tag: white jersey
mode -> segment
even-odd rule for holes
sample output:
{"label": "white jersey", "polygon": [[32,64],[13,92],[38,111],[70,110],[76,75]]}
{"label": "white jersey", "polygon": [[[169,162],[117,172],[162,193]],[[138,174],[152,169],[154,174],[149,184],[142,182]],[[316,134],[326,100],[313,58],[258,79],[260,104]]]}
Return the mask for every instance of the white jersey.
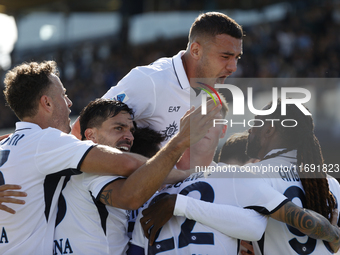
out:
{"label": "white jersey", "polygon": [[[164,193],[177,194],[175,213],[189,217],[177,216],[172,217],[162,228],[153,246],[148,246],[148,241],[144,236],[140,224],[137,224],[142,215],[138,216],[133,234],[132,243],[133,245],[144,248],[146,254],[181,254],[185,255],[190,254],[203,254],[207,255],[230,254],[237,254],[238,246],[237,238],[254,240],[258,240],[262,235],[266,225],[266,218],[252,210],[247,210],[236,207],[236,201],[233,195],[233,180],[230,178],[222,178],[216,173],[212,174],[207,178],[203,178],[204,173],[197,173],[192,175],[184,181],[167,187],[153,198],[161,197]],[[231,214],[221,214],[211,215],[209,207],[217,204],[228,205]],[[196,209],[195,204],[189,202],[203,200],[206,207]],[[277,193],[276,200],[279,200],[278,204],[287,199],[281,194]],[[214,222],[213,227],[220,229],[220,232],[207,225],[207,221]],[[194,221],[189,218],[200,218],[198,222]],[[201,213],[206,215],[200,219]],[[220,218],[223,222],[219,222]]]}
{"label": "white jersey", "polygon": [[59,207],[57,224],[55,232],[54,249],[54,254],[86,254],[101,255],[108,254],[125,254],[128,247],[127,225],[128,215],[128,211],[110,206],[107,206],[100,202],[99,197],[102,190],[110,183],[117,179],[126,177],[101,176],[84,173],[83,174],[71,177],[71,179],[63,190],[62,195],[62,200]]}
{"label": "white jersey", "polygon": [[0,210],[0,228],[2,232],[0,243],[0,254],[35,254],[39,255],[52,254],[53,237],[57,210],[57,202],[61,191],[63,178],[62,175],[68,175],[76,173],[81,173],[79,170],[81,162],[89,149],[93,147],[93,142],[88,142],[80,141],[73,136],[64,133],[59,130],[52,128],[41,129],[38,125],[25,122],[17,122],[15,132],[6,139],[0,145],[0,184],[19,184],[28,195],[24,200],[27,202],[23,205],[10,205],[17,213],[13,215]]}
{"label": "white jersey", "polygon": [[[238,201],[239,205],[250,208],[262,213],[269,213],[258,201],[257,198],[268,195],[271,191],[261,187],[260,182],[265,182],[299,206],[304,207],[305,203],[305,194],[299,176],[299,168],[296,168],[296,151],[290,151],[277,157],[262,161],[251,165],[260,170],[264,170],[263,166],[271,167],[270,171],[268,167],[265,173],[262,173],[262,178],[245,179],[235,179],[236,193],[239,192]],[[316,240],[305,235],[293,228],[285,224],[269,218],[265,233],[260,241],[255,244],[255,254],[271,255],[292,254],[318,254],[334,254],[328,250],[326,243],[321,240]],[[338,201],[340,197],[340,187],[337,181],[329,175],[328,179],[330,190]],[[244,194],[253,194],[256,196],[244,196]],[[280,150],[273,150],[268,155],[276,152]]]}
{"label": "white jersey", "polygon": [[178,54],[171,58],[161,58],[150,65],[137,67],[131,70],[116,86],[113,87],[102,97],[122,101],[135,111],[135,120],[140,127],[149,127],[164,134],[166,138],[162,145],[165,145],[170,138],[178,132],[181,118],[194,102],[195,98],[190,98],[196,95],[190,85],[184,69],[181,57],[185,52],[181,50]]}

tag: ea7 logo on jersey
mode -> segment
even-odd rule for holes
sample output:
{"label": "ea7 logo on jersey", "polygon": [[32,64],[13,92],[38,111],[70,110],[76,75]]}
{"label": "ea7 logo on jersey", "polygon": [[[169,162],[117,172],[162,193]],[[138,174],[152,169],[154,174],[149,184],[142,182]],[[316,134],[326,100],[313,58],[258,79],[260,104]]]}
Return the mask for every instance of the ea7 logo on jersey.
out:
{"label": "ea7 logo on jersey", "polygon": [[170,106],[168,110],[168,112],[178,112],[180,108],[180,106]]}

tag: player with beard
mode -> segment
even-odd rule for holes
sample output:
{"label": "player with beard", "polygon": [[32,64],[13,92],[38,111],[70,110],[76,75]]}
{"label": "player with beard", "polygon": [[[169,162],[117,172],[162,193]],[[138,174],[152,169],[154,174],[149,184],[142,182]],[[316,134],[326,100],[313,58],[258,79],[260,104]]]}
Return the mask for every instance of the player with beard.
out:
{"label": "player with beard", "polygon": [[[138,209],[156,190],[150,194],[147,187],[151,185],[141,184],[131,186],[130,181],[134,178],[135,172],[128,177],[118,176],[102,176],[87,174],[73,175],[63,190],[60,198],[54,245],[54,254],[63,254],[67,253],[84,254],[125,254],[128,247],[127,224],[129,210]],[[81,132],[83,140],[90,140],[96,143],[113,147],[125,152],[129,152],[133,144],[135,128],[133,124],[133,111],[123,102],[102,99],[98,99],[90,103],[81,113],[80,118]],[[176,181],[189,175],[176,169]],[[153,182],[152,175],[149,182]],[[144,170],[145,176],[149,173]],[[140,190],[138,185],[142,186]]]}

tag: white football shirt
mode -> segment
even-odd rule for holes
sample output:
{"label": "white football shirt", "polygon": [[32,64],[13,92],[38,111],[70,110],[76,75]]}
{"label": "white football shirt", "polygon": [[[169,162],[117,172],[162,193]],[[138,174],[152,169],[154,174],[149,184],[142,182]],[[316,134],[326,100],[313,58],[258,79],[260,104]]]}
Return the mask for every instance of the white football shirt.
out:
{"label": "white football shirt", "polygon": [[117,179],[126,177],[112,176],[101,176],[84,173],[80,175],[74,176],[73,175],[62,192],[62,201],[59,207],[57,224],[55,232],[54,249],[54,254],[96,254],[101,255],[108,254],[125,254],[128,247],[129,239],[127,235],[127,229],[128,211],[110,206],[105,205],[99,201],[99,195],[106,185]]}
{"label": "white football shirt", "polygon": [[[299,176],[299,170],[296,166],[297,161],[296,156],[296,151],[294,150],[270,159],[261,161],[253,164],[249,164],[260,170],[264,170],[267,165],[266,172],[256,174],[261,178],[241,179],[235,179],[236,194],[239,194],[238,199],[239,205],[247,208],[251,208],[262,213],[269,214],[268,210],[259,202],[261,198],[271,196],[271,191],[261,187],[261,183],[265,182],[273,188],[285,196],[294,203],[300,206],[304,207],[305,203],[305,194]],[[256,254],[270,255],[293,254],[333,254],[328,248],[325,242],[321,240],[316,240],[305,235],[288,225],[269,218],[266,230],[261,240],[256,243],[254,243]],[[340,195],[340,187],[337,181],[329,175],[328,179],[330,190],[338,202]],[[266,155],[274,153],[281,150],[273,150]]]}
{"label": "white football shirt", "polygon": [[184,69],[181,57],[185,51],[181,51],[172,58],[162,58],[147,66],[140,66],[133,69],[115,86],[114,86],[102,97],[122,101],[135,111],[135,120],[140,127],[149,127],[164,134],[166,138],[162,145],[165,145],[170,138],[178,132],[181,118],[195,101],[199,99],[193,91],[190,85]]}
{"label": "white football shirt", "polygon": [[93,145],[93,142],[88,142],[80,141],[73,136],[64,133],[59,130],[52,128],[41,129],[38,125],[32,123],[22,122],[18,122],[14,133],[0,143],[0,184],[19,184],[28,195],[24,200],[27,202],[23,205],[10,205],[17,213],[13,215],[4,211],[0,211],[0,228],[2,232],[0,243],[0,254],[52,254],[53,237],[57,210],[57,202],[61,191],[63,176],[81,172],[79,170],[82,161],[86,154]]}
{"label": "white football shirt", "polygon": [[[132,244],[144,248],[146,254],[236,254],[238,247],[237,238],[247,238],[253,240],[258,240],[261,236],[265,228],[266,222],[266,218],[258,214],[251,210],[245,210],[231,205],[236,205],[235,197],[232,195],[233,189],[233,182],[231,178],[217,178],[221,176],[213,173],[207,178],[202,178],[204,173],[198,173],[192,175],[182,182],[168,186],[152,199],[155,199],[165,193],[178,194],[177,199],[181,201],[182,212],[177,211],[178,215],[184,215],[184,211],[188,212],[187,201],[203,200],[205,205],[204,209],[198,209],[198,215],[204,211],[209,216],[201,221],[203,224],[189,219],[182,216],[174,216],[162,228],[153,246],[148,246],[148,241],[144,236],[140,224],[138,224],[141,214],[138,215],[133,235]],[[209,207],[216,204],[229,205],[229,211],[236,210],[236,213],[222,215],[215,211],[216,217],[210,213]],[[208,221],[215,222],[213,227],[217,225],[221,225],[220,232],[205,224]],[[277,195],[282,201],[286,199],[282,194],[277,193]],[[189,212],[197,208],[189,206]],[[192,219],[196,215],[185,215]],[[231,233],[235,238],[226,235]],[[189,199],[182,200],[186,195]],[[221,217],[224,222],[218,222]]]}

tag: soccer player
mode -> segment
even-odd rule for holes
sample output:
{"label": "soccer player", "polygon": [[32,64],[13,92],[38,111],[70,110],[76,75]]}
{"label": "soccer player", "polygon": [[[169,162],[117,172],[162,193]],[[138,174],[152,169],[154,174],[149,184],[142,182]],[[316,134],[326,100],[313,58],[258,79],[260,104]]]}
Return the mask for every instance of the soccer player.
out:
{"label": "soccer player", "polygon": [[[202,224],[187,220],[183,217],[175,217],[170,220],[168,227],[163,228],[159,237],[160,240],[167,239],[149,247],[144,238],[139,221],[142,215],[137,218],[136,228],[133,233],[132,245],[128,254],[142,254],[144,248],[146,253],[154,254],[160,252],[167,254],[200,254],[204,253],[225,254],[227,253],[236,254],[238,245],[236,238],[242,238],[252,240],[258,240],[261,236],[266,224],[266,218],[251,210],[246,210],[236,207],[230,206],[231,210],[228,214],[230,221],[226,230],[232,238]],[[186,180],[167,187],[162,190],[160,195],[155,195],[155,200],[167,193],[178,193],[176,192],[188,193],[188,196],[194,196],[201,193],[201,199],[232,205],[236,205],[232,196],[224,195],[229,192],[226,188],[225,193],[218,192],[228,185],[221,179],[217,179],[208,184],[203,177],[203,173],[196,173]],[[180,160],[176,165],[178,169],[188,169],[192,168],[196,165],[203,167],[216,166],[216,163],[212,162],[219,140],[224,137],[227,127],[226,125],[217,125],[208,130],[206,136],[186,150]],[[222,95],[222,118],[225,118],[228,110],[227,103]],[[184,237],[185,240],[182,244],[180,240]],[[195,233],[190,233],[193,228]],[[212,215],[210,220],[214,221]]]}
{"label": "soccer player", "polygon": [[[308,167],[324,166],[322,155],[318,141],[314,134],[314,125],[311,115],[304,115],[296,105],[287,105],[287,112],[286,116],[281,116],[281,103],[279,99],[276,111],[269,116],[263,117],[256,117],[259,121],[263,120],[265,125],[250,129],[247,152],[249,156],[261,159],[258,163],[244,165],[249,169],[274,168],[278,171],[262,171],[264,176],[256,176],[252,173],[252,178],[233,178],[231,185],[233,185],[233,195],[236,199],[239,206],[253,209],[270,216],[265,233],[259,242],[255,246],[255,254],[313,254],[331,254],[339,249],[340,240],[338,227],[330,226],[328,222],[332,219],[336,221],[339,213],[332,210],[339,207],[335,201],[340,197],[340,188],[338,182],[333,178],[320,171],[308,172]],[[225,216],[229,214],[226,206],[207,203],[181,195],[171,195],[143,211],[144,217],[141,221],[147,235],[152,243],[155,238],[155,234],[159,228],[167,220],[169,211],[173,211],[174,215],[184,216],[202,223],[224,233],[224,229],[228,223]],[[283,119],[295,120],[290,128],[286,129],[280,125]],[[289,199],[282,201],[275,199],[278,191]],[[277,120],[273,124],[264,120],[265,118]],[[163,215],[161,220],[153,217],[158,214]],[[298,208],[294,203],[309,209]],[[150,235],[147,231],[153,226]],[[263,109],[270,109],[270,104]],[[329,242],[325,242],[316,239],[322,239]],[[244,173],[243,177],[250,176]]]}
{"label": "soccer player", "polygon": [[[226,15],[218,12],[208,12],[198,16],[192,25],[189,32],[187,49],[170,58],[162,58],[147,66],[140,66],[133,69],[115,86],[110,89],[103,97],[122,101],[135,111],[135,120],[140,127],[148,126],[156,131],[162,132],[166,137],[163,145],[178,132],[180,119],[190,107],[196,99],[190,95],[197,95],[192,89],[201,86],[192,79],[203,79],[207,84],[212,86],[217,83],[224,83],[225,78],[235,72],[237,68],[237,63],[242,54],[242,43],[243,31],[240,25]],[[72,133],[80,139],[80,131],[79,124],[77,121],[72,128]],[[209,78],[208,82],[205,78]]]}
{"label": "soccer player", "polygon": [[[17,214],[10,214],[4,211],[0,211],[0,227],[1,233],[0,254],[50,254],[52,250],[53,237],[56,217],[57,202],[62,186],[63,175],[85,172],[126,176],[138,169],[131,180],[133,187],[137,189],[143,186],[143,191],[152,195],[160,186],[184,150],[193,142],[198,141],[212,125],[211,121],[220,110],[220,106],[214,107],[211,103],[210,112],[203,118],[198,109],[194,111],[188,111],[181,124],[181,131],[160,152],[155,158],[149,160],[139,155],[120,151],[109,146],[97,145],[90,141],[80,141],[73,136],[68,134],[71,128],[69,116],[72,103],[66,95],[66,91],[57,75],[56,63],[52,60],[38,64],[34,62],[17,66],[6,74],[4,95],[8,104],[21,121],[17,123],[15,132],[3,141],[0,146],[0,174],[4,184],[17,182],[28,195],[24,205],[13,206]],[[196,124],[190,127],[189,116]]]}
{"label": "soccer player", "polygon": [[245,132],[241,133],[235,133],[229,137],[225,143],[222,147],[219,155],[218,162],[221,162],[226,164],[237,165],[243,165],[247,163],[251,163],[251,159],[246,153],[246,147],[248,136],[248,132]]}
{"label": "soccer player", "polygon": [[[256,157],[262,160],[253,166],[267,165],[274,167],[280,166],[280,171],[267,171],[261,179],[268,183],[275,189],[286,196],[290,200],[305,208],[315,211],[322,215],[330,221],[334,213],[333,209],[338,207],[338,202],[340,198],[340,187],[338,182],[332,177],[326,174],[328,169],[331,165],[324,164],[321,148],[318,140],[314,133],[314,125],[312,115],[306,115],[294,104],[286,104],[286,115],[281,114],[283,105],[279,98],[276,110],[268,116],[256,116],[256,119],[264,121],[263,127],[254,127],[249,130],[249,135],[246,153],[251,157]],[[263,237],[259,242],[254,244],[255,254],[274,254],[332,254],[328,243],[320,240],[316,240],[312,238],[308,238],[299,232],[283,223],[270,219]],[[239,180],[238,185],[239,190],[252,183],[256,184],[256,180],[247,180],[242,187]],[[274,124],[266,122],[264,118],[277,120]],[[270,102],[264,109],[270,109],[272,105]],[[281,124],[284,119],[285,124],[292,127],[286,127]],[[277,211],[278,215],[283,216],[284,212]],[[249,201],[240,202],[242,206]],[[258,192],[259,197],[264,193]],[[256,202],[252,201],[255,207]],[[336,219],[339,215],[334,215]]]}
{"label": "soccer player", "polygon": [[[129,239],[127,233],[129,210],[137,209],[145,202],[144,191],[133,187],[126,186],[134,174],[127,178],[122,176],[101,176],[84,173],[80,175],[72,176],[62,192],[62,199],[58,211],[58,220],[55,232],[54,249],[54,254],[73,253],[78,254],[126,254]],[[104,99],[98,99],[89,103],[82,111],[80,115],[80,121],[82,140],[90,140],[96,143],[110,146],[128,152],[133,146],[135,128],[133,124],[133,111],[123,102]],[[162,136],[154,132],[152,135],[157,138],[151,141],[147,141],[149,148],[144,147],[144,152],[150,156],[158,146]],[[145,128],[138,130],[137,136],[150,134],[150,130]],[[140,137],[141,141],[146,137]]]}

